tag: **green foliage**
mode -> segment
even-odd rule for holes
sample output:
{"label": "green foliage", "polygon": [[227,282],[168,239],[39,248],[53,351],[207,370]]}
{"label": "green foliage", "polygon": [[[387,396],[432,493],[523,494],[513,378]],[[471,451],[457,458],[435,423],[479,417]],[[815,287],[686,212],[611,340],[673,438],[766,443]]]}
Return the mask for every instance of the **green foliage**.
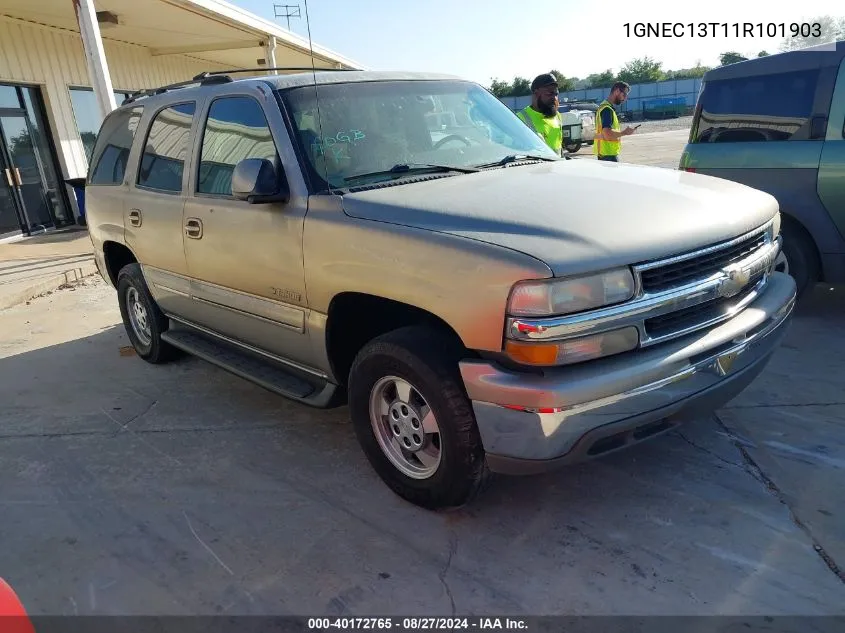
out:
{"label": "green foliage", "polygon": [[721,66],[722,65],[727,65],[736,63],[748,60],[748,58],[735,51],[730,51],[723,53],[719,56]]}
{"label": "green foliage", "polygon": [[633,59],[625,64],[617,75],[618,80],[626,82],[630,84],[656,82],[664,79],[664,73],[661,68],[662,63],[647,57]]}

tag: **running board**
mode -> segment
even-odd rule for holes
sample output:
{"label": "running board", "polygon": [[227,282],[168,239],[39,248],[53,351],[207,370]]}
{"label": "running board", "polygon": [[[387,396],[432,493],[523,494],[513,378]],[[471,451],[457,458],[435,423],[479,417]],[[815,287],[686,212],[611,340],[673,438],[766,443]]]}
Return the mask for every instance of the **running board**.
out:
{"label": "running board", "polygon": [[162,333],[161,337],[164,341],[189,354],[198,357],[227,371],[284,397],[318,408],[326,408],[337,406],[338,386],[324,379],[301,372],[244,349],[234,344],[188,326],[171,322],[171,328]]}

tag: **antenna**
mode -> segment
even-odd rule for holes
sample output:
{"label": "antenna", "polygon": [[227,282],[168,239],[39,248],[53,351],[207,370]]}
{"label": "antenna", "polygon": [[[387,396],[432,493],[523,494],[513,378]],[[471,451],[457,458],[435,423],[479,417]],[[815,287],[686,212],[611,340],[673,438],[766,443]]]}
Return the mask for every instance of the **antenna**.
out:
{"label": "antenna", "polygon": [[325,150],[324,137],[322,127],[322,122],[319,101],[319,93],[317,81],[316,66],[314,56],[313,44],[310,27],[310,20],[308,8],[308,0],[304,0],[306,16],[306,21],[313,77],[314,79],[315,101],[317,112],[317,118],[319,133],[319,141],[323,151],[324,178],[329,190],[329,194],[333,193],[331,183],[328,174],[328,167],[325,155]]}
{"label": "antenna", "polygon": [[[278,18],[284,17],[287,21],[287,30],[290,31],[290,18],[292,17],[301,18],[301,14],[299,5],[280,5],[274,4],[275,17]],[[279,11],[284,10],[284,13]]]}

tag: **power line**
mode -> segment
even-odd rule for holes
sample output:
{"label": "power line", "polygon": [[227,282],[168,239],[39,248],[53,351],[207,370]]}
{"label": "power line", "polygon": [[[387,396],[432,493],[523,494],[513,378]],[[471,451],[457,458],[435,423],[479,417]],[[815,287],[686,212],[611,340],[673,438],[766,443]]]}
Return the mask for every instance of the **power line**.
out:
{"label": "power line", "polygon": [[290,18],[294,17],[297,18],[301,18],[301,11],[299,5],[282,5],[274,4],[274,13],[276,18],[286,18],[287,22],[287,30],[290,31]]}

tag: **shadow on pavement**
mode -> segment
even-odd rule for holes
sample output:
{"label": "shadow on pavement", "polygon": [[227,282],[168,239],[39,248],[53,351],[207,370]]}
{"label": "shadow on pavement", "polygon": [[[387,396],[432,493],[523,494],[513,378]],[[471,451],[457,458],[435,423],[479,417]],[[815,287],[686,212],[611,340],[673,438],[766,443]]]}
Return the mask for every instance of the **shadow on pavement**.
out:
{"label": "shadow on pavement", "polygon": [[274,614],[391,615],[472,613],[553,614],[837,613],[845,601],[843,586],[823,565],[787,511],[749,471],[732,442],[713,420],[704,420],[628,451],[548,475],[498,480],[473,506],[453,512],[429,513],[401,501],[376,477],[356,443],[345,409],[321,411],[295,404],[191,357],[155,367],[122,350],[128,345],[122,325],[85,338],[0,359],[0,398],[5,406],[0,438],[0,510],[3,516],[0,568],[32,614]]}

